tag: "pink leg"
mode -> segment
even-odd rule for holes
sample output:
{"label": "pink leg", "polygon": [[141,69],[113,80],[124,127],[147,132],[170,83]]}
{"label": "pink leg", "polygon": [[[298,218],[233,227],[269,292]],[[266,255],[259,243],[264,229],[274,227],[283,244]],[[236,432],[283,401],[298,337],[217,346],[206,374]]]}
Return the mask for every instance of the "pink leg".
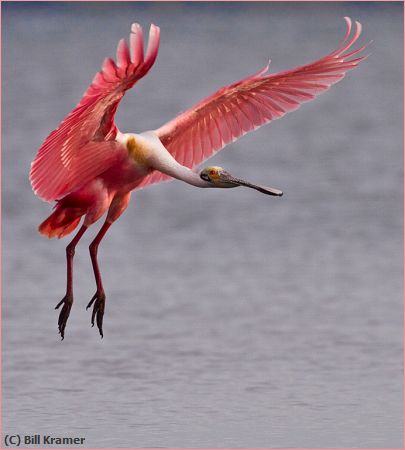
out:
{"label": "pink leg", "polygon": [[130,197],[130,192],[121,196],[115,197],[112,202],[105,222],[97,235],[90,245],[89,249],[95,277],[97,289],[95,295],[93,296],[86,309],[90,308],[94,303],[91,321],[93,327],[96,318],[97,327],[102,338],[103,336],[103,319],[105,307],[105,300],[106,298],[102,282],[97,256],[99,244],[112,224],[123,212],[127,207]]}
{"label": "pink leg", "polygon": [[58,309],[63,303],[63,307],[61,311],[59,316],[58,323],[59,332],[63,341],[64,337],[64,333],[67,321],[70,314],[71,309],[73,302],[73,259],[75,252],[75,248],[80,239],[87,229],[87,226],[83,225],[73,239],[66,248],[67,268],[67,285],[66,294],[64,298],[58,303],[55,309]]}
{"label": "pink leg", "polygon": [[95,294],[87,306],[86,309],[90,308],[94,302],[94,304],[91,321],[93,327],[94,325],[94,321],[96,317],[97,326],[99,330],[101,337],[103,337],[103,332],[102,328],[104,311],[105,307],[105,293],[103,287],[102,280],[97,258],[98,248],[101,241],[112,224],[111,222],[106,221],[95,238],[92,242],[89,247],[92,264],[95,277],[96,281],[97,290]]}

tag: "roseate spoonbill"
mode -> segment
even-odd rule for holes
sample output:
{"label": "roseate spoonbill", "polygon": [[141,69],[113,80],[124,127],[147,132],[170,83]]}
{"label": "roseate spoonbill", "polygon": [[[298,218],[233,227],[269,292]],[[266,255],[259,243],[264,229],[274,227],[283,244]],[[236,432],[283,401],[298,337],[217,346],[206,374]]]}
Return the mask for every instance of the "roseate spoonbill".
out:
{"label": "roseate spoonbill", "polygon": [[99,332],[103,338],[103,318],[105,306],[105,294],[97,258],[99,244],[113,222],[117,220],[127,207],[132,191],[173,177],[200,188],[229,188],[245,186],[273,196],[282,196],[281,190],[255,185],[233,176],[220,167],[210,166],[198,173],[192,169],[228,144],[246,133],[299,107],[301,103],[311,100],[344,77],[346,72],[356,67],[366,56],[356,56],[365,46],[349,51],[361,34],[361,25],[358,21],[352,36],[352,21],[345,16],[347,27],[346,35],[336,50],[316,61],[294,69],[267,75],[269,64],[262,70],[238,82],[222,88],[158,129],[137,134],[119,132],[113,120],[120,101],[127,90],[148,73],[157,58],[160,30],[156,25],[151,24],[147,49],[145,57],[142,27],[133,23],[128,46],[125,40],[120,41],[117,48],[117,61],[107,58],[79,103],[45,140],[31,165],[30,178],[33,190],[42,199],[49,202],[56,201],[53,212],[39,227],[39,232],[49,238],[66,236],[74,230],[84,215],[84,223],[66,248],[67,266],[67,292],[56,308],[62,307],[58,321],[58,326],[62,339],[73,302],[73,259],[76,245],[88,228],[107,212],[105,221],[89,248],[96,284],[96,292],[86,308],[93,306],[91,324],[96,321]]}

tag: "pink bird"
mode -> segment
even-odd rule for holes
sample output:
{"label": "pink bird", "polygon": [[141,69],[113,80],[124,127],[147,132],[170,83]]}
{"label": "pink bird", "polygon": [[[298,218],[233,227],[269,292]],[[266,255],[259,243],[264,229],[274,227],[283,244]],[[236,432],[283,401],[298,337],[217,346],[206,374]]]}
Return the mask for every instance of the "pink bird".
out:
{"label": "pink bird", "polygon": [[352,37],[352,21],[346,17],[347,31],[341,44],[331,53],[314,62],[283,72],[267,74],[269,66],[247,78],[223,88],[157,129],[138,134],[120,132],[113,121],[120,101],[127,90],[148,73],[158,54],[160,29],[151,24],[147,49],[145,57],[142,27],[133,23],[128,46],[125,40],[120,40],[117,49],[117,61],[107,58],[79,103],[45,140],[31,165],[30,178],[33,190],[41,199],[50,202],[56,201],[53,213],[39,225],[39,232],[49,238],[66,236],[74,230],[84,215],[84,222],[75,236],[66,248],[67,266],[67,293],[54,309],[63,306],[59,315],[58,326],[62,339],[73,302],[73,259],[76,245],[88,228],[107,212],[105,221],[89,248],[97,289],[86,309],[93,307],[91,321],[93,327],[95,320],[102,338],[105,295],[97,255],[99,244],[112,224],[127,208],[132,191],[166,180],[175,178],[200,188],[229,188],[245,186],[273,196],[282,196],[281,190],[255,185],[233,176],[220,167],[210,166],[197,173],[195,167],[241,136],[297,108],[304,102],[311,100],[344,77],[346,72],[356,67],[365,56],[355,57],[365,46],[349,51],[361,34],[361,25],[358,21]]}

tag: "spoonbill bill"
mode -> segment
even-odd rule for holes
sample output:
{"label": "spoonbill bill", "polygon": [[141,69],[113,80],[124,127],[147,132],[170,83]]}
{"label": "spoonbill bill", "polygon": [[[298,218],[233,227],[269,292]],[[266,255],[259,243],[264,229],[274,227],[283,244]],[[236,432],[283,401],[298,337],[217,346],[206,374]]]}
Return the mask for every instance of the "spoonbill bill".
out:
{"label": "spoonbill bill", "polygon": [[174,178],[200,188],[230,188],[244,186],[272,196],[282,196],[282,190],[256,185],[230,174],[221,167],[209,166],[198,172],[195,167],[241,136],[298,108],[302,103],[313,99],[345,76],[346,72],[356,67],[365,57],[357,55],[365,46],[351,50],[361,33],[362,26],[358,21],[352,34],[352,21],[345,16],[347,31],[340,45],[331,53],[311,63],[279,73],[268,74],[269,65],[255,74],[222,88],[157,129],[139,133],[122,133],[113,122],[116,110],[125,92],[147,74],[155,62],[159,48],[160,28],[151,24],[148,44],[145,56],[142,27],[135,22],[132,26],[128,44],[123,38],[118,44],[116,61],[107,57],[79,103],[44,141],[31,165],[30,178],[33,191],[44,201],[56,202],[53,213],[39,225],[39,232],[49,238],[66,236],[76,228],[84,215],[84,220],[76,235],[66,248],[67,268],[67,292],[55,309],[62,307],[58,320],[59,332],[63,341],[66,326],[73,302],[73,260],[76,245],[88,228],[107,212],[105,221],[89,248],[96,284],[96,292],[86,307],[93,306],[91,319],[92,327],[95,322],[103,338],[103,320],[106,298],[97,257],[99,244],[112,224],[127,208],[132,191],[166,180]]}

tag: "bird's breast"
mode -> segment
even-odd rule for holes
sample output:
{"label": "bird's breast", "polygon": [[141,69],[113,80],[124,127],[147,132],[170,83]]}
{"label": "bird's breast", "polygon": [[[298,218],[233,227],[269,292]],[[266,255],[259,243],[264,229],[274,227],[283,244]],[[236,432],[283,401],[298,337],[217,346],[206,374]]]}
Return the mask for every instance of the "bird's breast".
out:
{"label": "bird's breast", "polygon": [[148,160],[151,155],[151,150],[148,148],[147,143],[139,139],[135,139],[135,136],[130,136],[127,140],[126,145],[129,157],[141,168],[148,168]]}
{"label": "bird's breast", "polygon": [[130,191],[139,184],[140,181],[153,170],[145,163],[140,161],[140,157],[137,161],[133,157],[128,157],[113,166],[107,171],[100,176],[105,184],[110,190],[117,191]]}

